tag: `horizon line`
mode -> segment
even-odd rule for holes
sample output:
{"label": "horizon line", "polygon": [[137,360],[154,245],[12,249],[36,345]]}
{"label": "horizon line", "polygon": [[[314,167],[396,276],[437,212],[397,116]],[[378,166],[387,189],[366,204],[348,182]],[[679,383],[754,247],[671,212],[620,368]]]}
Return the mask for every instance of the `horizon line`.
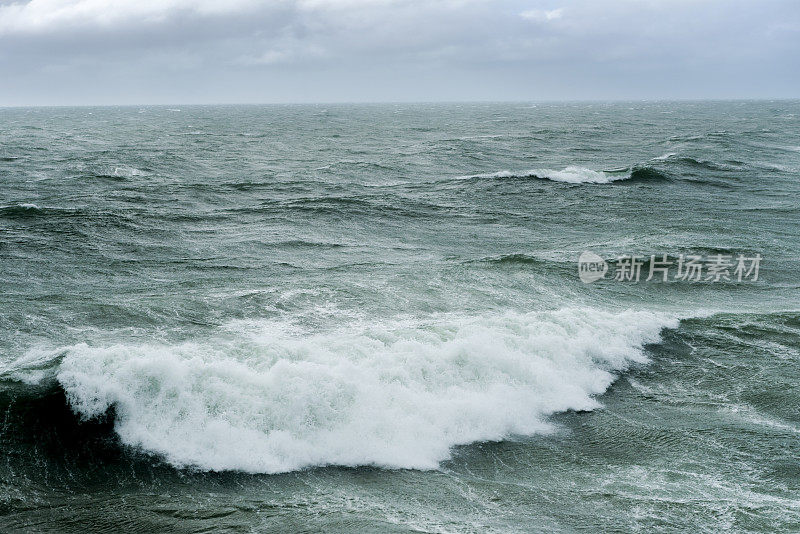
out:
{"label": "horizon line", "polygon": [[97,104],[86,103],[76,104],[28,104],[10,105],[0,104],[0,109],[62,108],[100,108],[123,107],[167,107],[174,106],[197,107],[258,106],[298,106],[351,105],[403,105],[460,104],[582,104],[605,103],[671,103],[750,102],[799,101],[800,96],[795,97],[749,97],[727,98],[723,97],[705,98],[638,98],[582,99],[492,100],[382,100],[347,101],[247,102],[222,102],[188,103],[173,102],[161,103],[119,103]]}

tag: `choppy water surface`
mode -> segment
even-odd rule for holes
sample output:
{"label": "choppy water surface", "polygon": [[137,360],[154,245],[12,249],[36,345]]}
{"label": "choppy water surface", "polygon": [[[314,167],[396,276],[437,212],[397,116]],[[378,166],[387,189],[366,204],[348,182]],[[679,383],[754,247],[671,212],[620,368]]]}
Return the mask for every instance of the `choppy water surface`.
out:
{"label": "choppy water surface", "polygon": [[[507,532],[599,530],[792,532],[800,529],[800,137],[800,102],[376,105],[0,109],[0,446],[0,526],[10,531],[268,531]],[[585,250],[609,259],[626,254],[763,256],[759,280],[708,282],[621,282],[607,279],[584,285],[578,278],[576,259]]]}

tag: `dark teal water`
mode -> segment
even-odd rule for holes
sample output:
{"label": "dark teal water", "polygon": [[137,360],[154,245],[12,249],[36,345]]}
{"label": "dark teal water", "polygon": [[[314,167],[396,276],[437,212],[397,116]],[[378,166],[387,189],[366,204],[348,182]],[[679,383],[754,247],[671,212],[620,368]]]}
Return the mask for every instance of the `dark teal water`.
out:
{"label": "dark teal water", "polygon": [[[599,531],[792,532],[800,530],[800,101],[691,103],[375,105],[0,109],[0,530],[56,532],[132,531],[551,532]],[[761,257],[759,280],[645,282],[649,260],[638,283],[612,280],[621,255]],[[587,285],[578,278],[577,257],[586,250],[610,260],[608,277]]]}

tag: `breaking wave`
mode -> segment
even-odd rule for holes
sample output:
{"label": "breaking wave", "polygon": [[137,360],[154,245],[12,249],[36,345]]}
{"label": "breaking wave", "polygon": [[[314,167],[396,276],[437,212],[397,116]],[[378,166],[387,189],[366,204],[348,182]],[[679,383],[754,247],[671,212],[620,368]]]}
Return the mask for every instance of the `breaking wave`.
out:
{"label": "breaking wave", "polygon": [[21,218],[34,216],[42,212],[42,208],[35,204],[31,203],[20,203],[20,204],[4,206],[0,206],[0,216],[11,217],[19,217]]}
{"label": "breaking wave", "polygon": [[569,308],[556,311],[473,316],[441,315],[422,320],[398,320],[382,323],[352,324],[335,332],[311,333],[273,321],[239,321],[227,324],[213,339],[175,344],[124,344],[93,346],[84,343],[61,348],[48,354],[30,353],[0,375],[30,384],[42,379],[51,360],[50,376],[58,382],[73,410],[88,422],[113,413],[113,428],[120,443],[158,456],[176,467],[268,473],[286,472],[312,466],[333,465],[433,469],[449,457],[452,446],[550,431],[548,416],[557,412],[597,408],[595,396],[604,392],[620,372],[635,363],[646,362],[643,345],[659,341],[662,328],[677,326],[677,320],[660,314],[628,311],[619,313]]}
{"label": "breaking wave", "polygon": [[599,171],[577,166],[569,166],[561,170],[547,169],[534,169],[522,172],[501,171],[493,173],[470,175],[462,178],[533,178],[544,179],[552,181],[573,184],[606,184],[633,179],[641,179],[646,178],[663,179],[668,177],[661,172],[648,166],[639,166],[609,171]]}

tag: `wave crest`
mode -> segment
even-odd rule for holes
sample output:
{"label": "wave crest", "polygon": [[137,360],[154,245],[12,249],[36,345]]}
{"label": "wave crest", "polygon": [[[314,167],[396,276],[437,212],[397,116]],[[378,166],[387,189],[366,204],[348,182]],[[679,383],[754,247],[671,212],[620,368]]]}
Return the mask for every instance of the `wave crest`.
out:
{"label": "wave crest", "polygon": [[571,184],[605,184],[630,179],[637,168],[632,168],[610,171],[599,171],[578,166],[569,166],[561,170],[547,169],[534,169],[522,172],[501,171],[493,173],[478,174],[462,177],[465,178],[535,178]]}
{"label": "wave crest", "polygon": [[658,341],[662,328],[678,325],[674,319],[646,312],[611,313],[591,310],[564,309],[559,311],[472,317],[444,316],[433,319],[353,326],[338,332],[311,334],[293,331],[275,322],[233,323],[218,338],[196,343],[161,345],[120,344],[101,348],[83,344],[65,347],[56,375],[73,409],[86,419],[102,416],[112,407],[116,418],[114,428],[122,443],[159,455],[175,466],[194,466],[202,469],[273,473],[324,465],[374,465],[393,468],[436,468],[455,445],[548,431],[547,416],[559,411],[592,409],[599,405],[593,396],[604,392],[618,373],[634,362],[645,362],[642,345]]}

